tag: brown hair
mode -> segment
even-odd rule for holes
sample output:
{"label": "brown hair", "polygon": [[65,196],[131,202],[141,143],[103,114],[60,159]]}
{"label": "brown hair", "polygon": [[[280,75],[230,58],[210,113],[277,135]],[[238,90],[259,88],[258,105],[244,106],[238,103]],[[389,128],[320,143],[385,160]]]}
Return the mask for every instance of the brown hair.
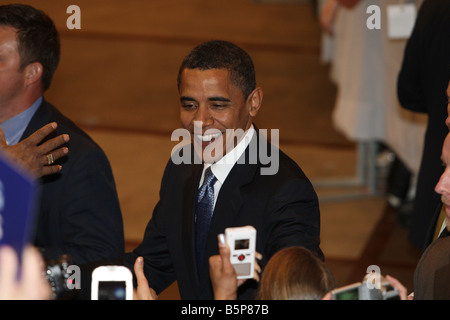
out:
{"label": "brown hair", "polygon": [[43,11],[33,8],[32,6],[20,4],[0,5],[0,26],[4,26],[11,27],[17,30],[17,35],[18,49],[21,61],[20,72],[28,65],[35,62],[39,62],[43,66],[42,85],[44,92],[50,87],[51,82],[60,60],[60,41],[58,32],[53,22]]}
{"label": "brown hair", "polygon": [[326,264],[310,251],[302,247],[289,247],[283,249],[278,252],[270,259],[263,272],[260,285],[259,298],[262,300],[319,300],[328,292],[335,288],[335,282],[334,277]]}

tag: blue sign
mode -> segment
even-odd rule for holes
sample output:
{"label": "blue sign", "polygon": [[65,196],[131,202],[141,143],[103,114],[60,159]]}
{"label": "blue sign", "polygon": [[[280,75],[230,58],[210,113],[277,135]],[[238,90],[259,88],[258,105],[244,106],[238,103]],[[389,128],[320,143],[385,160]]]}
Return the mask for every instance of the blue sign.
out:
{"label": "blue sign", "polygon": [[8,245],[15,249],[20,258],[24,246],[28,244],[34,234],[34,230],[36,210],[39,196],[39,182],[30,174],[13,162],[6,156],[0,152],[0,245]]}

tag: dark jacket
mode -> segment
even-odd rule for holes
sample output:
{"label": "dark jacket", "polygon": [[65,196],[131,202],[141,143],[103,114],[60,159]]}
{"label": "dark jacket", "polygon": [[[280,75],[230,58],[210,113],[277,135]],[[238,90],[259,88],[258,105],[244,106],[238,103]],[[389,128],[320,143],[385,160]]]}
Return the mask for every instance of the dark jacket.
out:
{"label": "dark jacket", "polygon": [[44,100],[29,123],[22,137],[24,139],[43,126],[51,122],[56,122],[59,128],[46,139],[65,133],[71,137],[67,145],[70,154],[54,162],[62,165],[62,171],[57,174],[42,177],[41,202],[40,209],[38,213],[34,243],[37,247],[43,248],[44,259],[55,259],[64,254],[69,254],[75,264],[79,264],[118,256],[124,253],[124,237],[122,216],[115,184],[111,168],[107,157],[98,145],[69,119],[63,115],[54,107]]}
{"label": "dark jacket", "polygon": [[[323,259],[323,255],[319,247],[320,237],[320,216],[317,196],[310,182],[296,163],[281,151],[279,153],[279,169],[275,175],[263,175],[260,170],[265,166],[258,155],[257,159],[249,155],[250,145],[244,153],[245,163],[238,160],[222,186],[217,200],[206,243],[205,254],[201,275],[197,274],[194,245],[194,200],[202,170],[202,164],[175,164],[170,160],[167,165],[162,180],[160,192],[160,199],[155,208],[151,219],[146,229],[142,243],[131,253],[127,255],[127,264],[130,269],[138,256],[143,256],[145,263],[144,270],[150,286],[158,293],[177,280],[181,299],[213,299],[209,275],[208,261],[210,256],[218,253],[217,234],[223,233],[226,227],[252,225],[257,229],[256,251],[262,253],[264,257],[260,264],[263,269],[269,258],[280,249],[289,246],[303,246],[315,252]],[[256,282],[248,280],[238,291],[238,299],[250,299],[255,297]],[[266,140],[257,134],[252,141],[267,144]]]}
{"label": "dark jacket", "polygon": [[398,80],[398,97],[402,106],[410,110],[429,114],[421,163],[417,183],[416,197],[411,222],[409,238],[413,244],[423,249],[431,242],[431,238],[427,237],[428,231],[434,225],[436,218],[435,213],[440,201],[440,196],[434,192],[434,188],[443,172],[443,168],[440,158],[444,139],[449,131],[444,122],[447,117],[447,102],[446,91],[450,78],[450,0],[426,0],[422,5],[418,15],[414,29],[405,49],[404,58]]}

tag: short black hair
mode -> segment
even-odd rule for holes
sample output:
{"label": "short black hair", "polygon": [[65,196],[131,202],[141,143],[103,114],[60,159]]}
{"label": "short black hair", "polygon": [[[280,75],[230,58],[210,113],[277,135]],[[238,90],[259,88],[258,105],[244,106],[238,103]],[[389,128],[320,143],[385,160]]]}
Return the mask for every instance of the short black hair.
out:
{"label": "short black hair", "polygon": [[42,83],[43,91],[46,91],[50,86],[52,79],[60,60],[60,41],[58,32],[53,22],[43,11],[33,8],[32,6],[20,4],[0,5],[0,26],[12,27],[17,30],[18,49],[21,61],[20,68],[21,71],[29,64],[37,62],[43,65]]}
{"label": "short black hair", "polygon": [[179,69],[177,80],[178,89],[180,89],[181,75],[184,69],[198,69],[202,70],[219,69],[228,69],[231,81],[242,91],[246,100],[256,86],[256,81],[254,64],[248,53],[241,48],[231,42],[220,40],[212,40],[203,43],[195,47],[184,59]]}

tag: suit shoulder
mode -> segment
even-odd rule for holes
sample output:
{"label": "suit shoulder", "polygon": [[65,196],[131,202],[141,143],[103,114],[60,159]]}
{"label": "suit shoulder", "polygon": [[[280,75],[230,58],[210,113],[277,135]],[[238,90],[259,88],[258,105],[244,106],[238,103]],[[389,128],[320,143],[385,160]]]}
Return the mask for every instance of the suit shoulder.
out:
{"label": "suit shoulder", "polygon": [[70,138],[69,144],[73,147],[83,146],[85,148],[101,149],[97,143],[93,139],[93,138],[82,129],[69,118],[62,113],[57,108],[53,107],[51,118],[51,121],[57,122],[58,126],[57,131],[56,129],[57,134],[68,134]]}
{"label": "suit shoulder", "polygon": [[294,179],[297,178],[304,179],[308,179],[304,172],[298,163],[284,152],[280,149],[278,149],[278,170],[275,174],[280,178],[290,178]]}

